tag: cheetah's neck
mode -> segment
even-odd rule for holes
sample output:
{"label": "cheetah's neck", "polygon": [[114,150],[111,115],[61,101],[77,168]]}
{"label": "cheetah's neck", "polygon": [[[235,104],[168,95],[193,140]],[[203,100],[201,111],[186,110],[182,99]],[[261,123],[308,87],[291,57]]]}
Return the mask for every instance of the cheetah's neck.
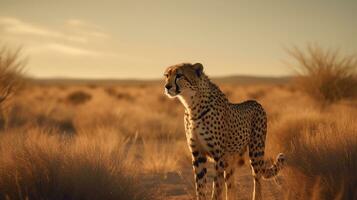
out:
{"label": "cheetah's neck", "polygon": [[214,83],[213,84],[205,74],[203,78],[204,81],[201,82],[198,87],[198,91],[190,94],[185,94],[179,95],[179,99],[184,106],[185,108],[185,112],[194,118],[194,116],[202,114],[199,112],[202,112],[202,108],[205,108],[206,110],[214,104],[222,103],[224,104],[229,102],[221,90]]}

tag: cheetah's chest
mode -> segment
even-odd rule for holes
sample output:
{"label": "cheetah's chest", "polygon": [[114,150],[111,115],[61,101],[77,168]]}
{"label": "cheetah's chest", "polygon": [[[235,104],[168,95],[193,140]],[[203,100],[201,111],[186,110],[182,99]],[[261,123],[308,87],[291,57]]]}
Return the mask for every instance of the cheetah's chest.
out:
{"label": "cheetah's chest", "polygon": [[224,140],[223,136],[226,130],[223,124],[222,117],[217,115],[213,112],[211,112],[199,119],[195,120],[190,119],[189,125],[186,129],[188,139],[188,143],[191,140],[195,141],[197,146],[201,152],[213,157],[217,154],[219,154],[223,148]]}

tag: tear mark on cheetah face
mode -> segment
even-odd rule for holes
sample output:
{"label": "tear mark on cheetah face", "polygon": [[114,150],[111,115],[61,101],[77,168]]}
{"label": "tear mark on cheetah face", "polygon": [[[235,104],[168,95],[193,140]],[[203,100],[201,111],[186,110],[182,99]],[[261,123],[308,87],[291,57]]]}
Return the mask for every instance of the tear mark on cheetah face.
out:
{"label": "tear mark on cheetah face", "polygon": [[198,63],[197,63],[193,65],[187,63],[184,63],[176,65],[167,68],[164,74],[165,78],[165,94],[171,98],[173,98],[181,94],[194,94],[198,89],[198,85],[201,80],[201,76],[203,72],[203,68],[202,64]]}

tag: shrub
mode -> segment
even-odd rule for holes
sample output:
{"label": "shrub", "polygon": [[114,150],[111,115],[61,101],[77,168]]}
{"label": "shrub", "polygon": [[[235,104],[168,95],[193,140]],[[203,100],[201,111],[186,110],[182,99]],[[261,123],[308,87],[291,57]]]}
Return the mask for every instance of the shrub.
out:
{"label": "shrub", "polygon": [[288,54],[296,60],[297,64],[295,68],[298,75],[296,81],[298,89],[299,88],[315,99],[324,103],[330,103],[338,101],[342,99],[351,98],[355,97],[357,94],[357,77],[356,73],[357,65],[357,56],[341,56],[339,51],[325,50],[317,45],[308,45],[305,51],[296,47],[287,50]]}
{"label": "shrub", "polygon": [[90,100],[92,97],[91,95],[85,92],[81,91],[75,91],[71,93],[70,93],[67,98],[68,102],[73,103],[71,104],[78,105],[83,104]]}
{"label": "shrub", "polygon": [[23,60],[20,59],[20,50],[15,51],[11,51],[8,49],[4,47],[3,46],[0,50],[0,129],[4,128],[6,124],[6,119],[3,112],[3,105],[8,98],[19,88],[22,79],[21,76],[21,71],[24,64]]}
{"label": "shrub", "polygon": [[20,59],[20,50],[14,51],[16,52],[11,51],[6,48],[3,47],[0,51],[0,103],[4,101],[10,95],[15,91],[19,85],[21,78],[21,71],[24,64],[23,60]]}

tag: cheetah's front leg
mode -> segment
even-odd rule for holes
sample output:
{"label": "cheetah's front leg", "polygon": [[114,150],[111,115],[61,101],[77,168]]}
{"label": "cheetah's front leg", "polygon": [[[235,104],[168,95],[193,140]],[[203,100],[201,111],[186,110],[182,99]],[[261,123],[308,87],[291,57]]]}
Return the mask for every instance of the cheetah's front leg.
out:
{"label": "cheetah's front leg", "polygon": [[223,159],[218,159],[220,160],[215,161],[214,166],[216,173],[214,178],[213,187],[212,199],[215,200],[219,200],[223,199],[223,191],[222,191],[224,187],[224,173],[225,163]]}
{"label": "cheetah's front leg", "polygon": [[207,160],[206,156],[201,153],[197,151],[192,151],[193,165],[193,166],[195,177],[196,192],[197,198],[199,200],[206,200],[207,190],[207,180],[206,176],[207,172]]}

